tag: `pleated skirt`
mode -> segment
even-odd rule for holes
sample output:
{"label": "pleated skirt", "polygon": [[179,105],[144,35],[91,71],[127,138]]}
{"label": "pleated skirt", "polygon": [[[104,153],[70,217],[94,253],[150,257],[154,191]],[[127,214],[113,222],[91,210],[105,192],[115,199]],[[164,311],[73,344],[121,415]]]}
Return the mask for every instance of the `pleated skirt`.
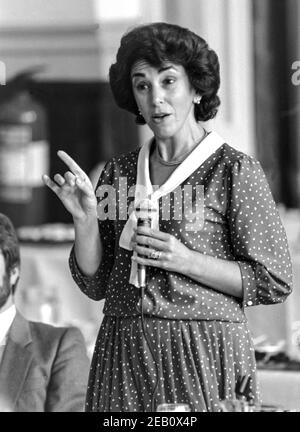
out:
{"label": "pleated skirt", "polygon": [[254,351],[247,323],[238,323],[218,321],[205,321],[173,320],[145,317],[144,321],[147,340],[144,335],[141,317],[115,317],[105,316],[101,325],[92,360],[86,399],[86,411],[107,412],[145,412],[156,411],[158,405],[164,403],[183,403],[188,404],[192,412],[220,411],[220,400],[235,397],[236,383],[245,375],[251,377],[251,392],[256,403],[260,401],[256,377],[256,368]]}

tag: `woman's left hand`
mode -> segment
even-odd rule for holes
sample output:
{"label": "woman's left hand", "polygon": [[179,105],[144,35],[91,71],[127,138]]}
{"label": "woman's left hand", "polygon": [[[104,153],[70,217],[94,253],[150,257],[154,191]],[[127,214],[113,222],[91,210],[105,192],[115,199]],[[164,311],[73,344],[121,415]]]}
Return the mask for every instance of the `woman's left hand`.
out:
{"label": "woman's left hand", "polygon": [[188,248],[174,236],[164,232],[146,227],[139,226],[141,227],[137,227],[136,231],[132,239],[132,244],[133,250],[137,252],[137,256],[132,258],[138,263],[143,265],[161,268],[168,271],[171,271],[183,274],[188,274],[188,270],[192,257],[192,251]]}

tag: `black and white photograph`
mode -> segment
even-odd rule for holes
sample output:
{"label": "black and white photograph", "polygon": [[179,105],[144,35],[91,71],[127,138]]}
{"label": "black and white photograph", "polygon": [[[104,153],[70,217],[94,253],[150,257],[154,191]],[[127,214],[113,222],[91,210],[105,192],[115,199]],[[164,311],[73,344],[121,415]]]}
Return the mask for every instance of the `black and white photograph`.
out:
{"label": "black and white photograph", "polygon": [[175,426],[200,428],[198,413],[248,412],[300,412],[300,0],[0,0],[0,413],[104,413],[99,427]]}

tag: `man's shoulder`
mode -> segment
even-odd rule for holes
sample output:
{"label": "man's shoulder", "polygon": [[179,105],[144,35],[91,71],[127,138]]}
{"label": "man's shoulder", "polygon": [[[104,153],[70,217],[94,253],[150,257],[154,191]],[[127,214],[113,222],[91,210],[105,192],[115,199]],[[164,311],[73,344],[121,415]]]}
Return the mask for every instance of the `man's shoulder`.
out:
{"label": "man's shoulder", "polygon": [[72,359],[77,361],[78,365],[84,367],[88,367],[87,349],[84,337],[80,329],[73,326],[56,326],[38,322],[29,321],[32,345],[32,351],[35,352],[37,357],[50,360],[55,356],[56,360],[62,359],[66,359],[70,362]]}
{"label": "man's shoulder", "polygon": [[80,330],[76,327],[72,326],[58,326],[41,322],[33,321],[28,321],[31,332],[32,337],[40,338],[42,340],[46,342],[52,339],[60,339],[64,337],[75,339],[82,339],[82,334]]}

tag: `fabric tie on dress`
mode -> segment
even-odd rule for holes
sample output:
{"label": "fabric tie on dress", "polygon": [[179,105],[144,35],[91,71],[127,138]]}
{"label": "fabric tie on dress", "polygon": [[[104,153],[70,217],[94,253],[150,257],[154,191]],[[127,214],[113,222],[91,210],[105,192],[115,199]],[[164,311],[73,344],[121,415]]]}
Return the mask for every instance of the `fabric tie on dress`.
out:
{"label": "fabric tie on dress", "polygon": [[[134,210],[144,201],[148,201],[152,210],[151,215],[151,227],[154,229],[159,229],[159,199],[164,196],[173,191],[213,154],[217,149],[223,145],[225,141],[215,132],[211,132],[181,163],[174,171],[166,181],[166,182],[159,187],[152,185],[150,178],[149,164],[150,154],[151,140],[145,143],[140,150],[137,163],[137,173],[135,194],[134,201]],[[120,247],[128,250],[132,250],[131,241],[134,231],[137,226],[137,219],[136,212],[133,210],[130,214],[121,234],[119,242]],[[130,277],[129,282],[139,288],[137,273],[137,262],[132,260]],[[134,252],[133,256],[137,256],[136,252]]]}

